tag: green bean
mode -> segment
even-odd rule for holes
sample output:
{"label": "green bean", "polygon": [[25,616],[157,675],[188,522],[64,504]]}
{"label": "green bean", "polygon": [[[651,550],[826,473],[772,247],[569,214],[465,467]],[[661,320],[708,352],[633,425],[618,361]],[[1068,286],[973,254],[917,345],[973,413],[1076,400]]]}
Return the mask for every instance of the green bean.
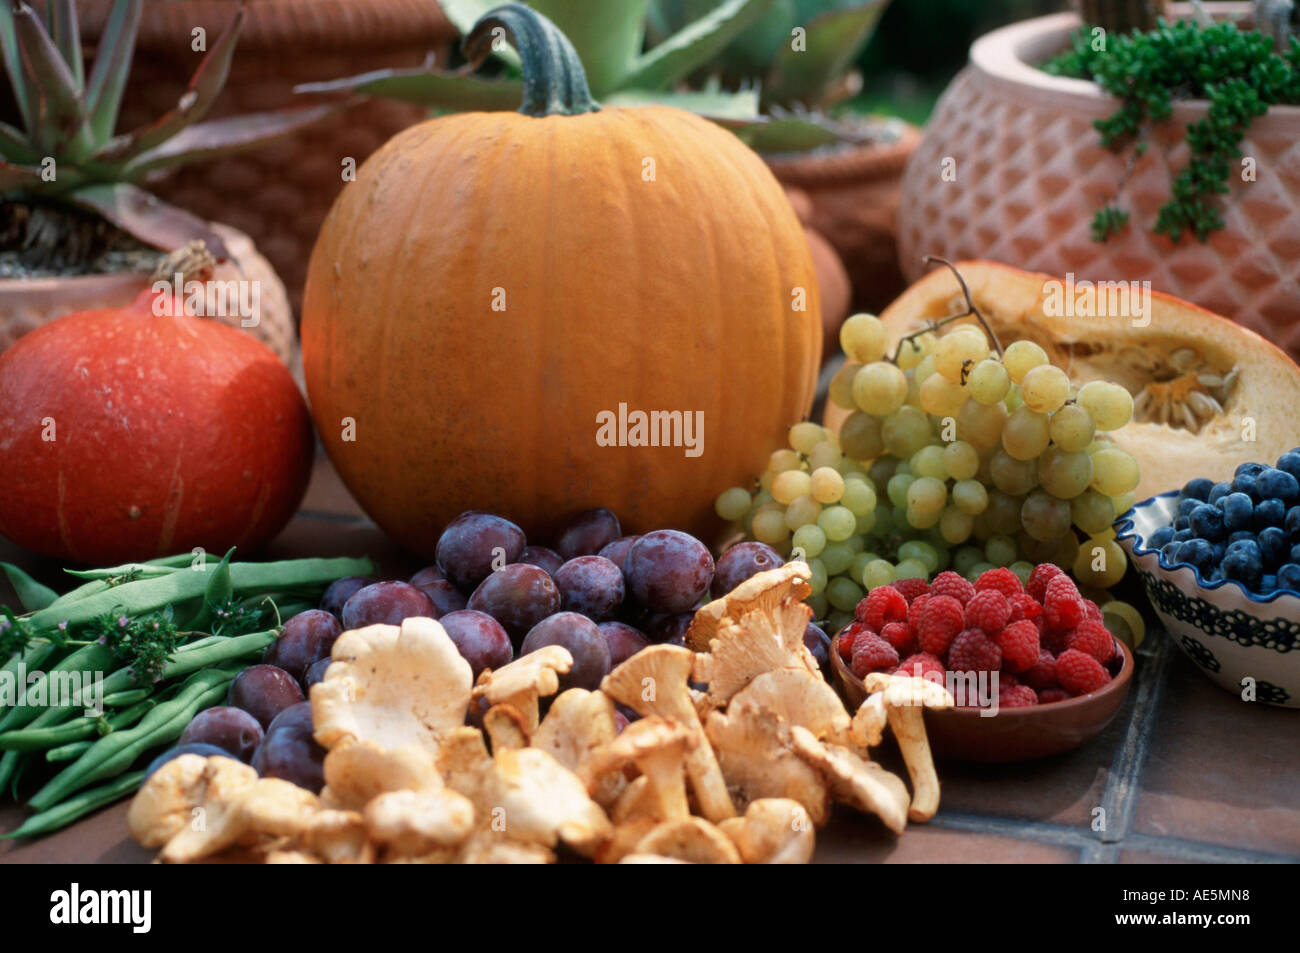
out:
{"label": "green bean", "polygon": [[123,772],[146,750],[160,746],[177,738],[198,711],[220,700],[241,667],[234,666],[222,668],[208,668],[197,672],[188,679],[175,699],[156,707],[134,728],[114,732],[99,739],[85,754],[54,777],[29,800],[29,806],[38,811],[46,811],[64,798],[91,783]]}
{"label": "green bean", "polygon": [[0,755],[0,792],[2,792],[14,773],[21,755],[21,753],[16,751],[7,751]]}
{"label": "green bean", "polygon": [[6,562],[0,562],[0,570],[5,573],[24,612],[30,612],[44,608],[57,599],[57,592],[38,582],[17,566]]}
{"label": "green bean", "polygon": [[19,829],[2,836],[6,838],[28,837],[51,832],[67,825],[96,810],[131,794],[139,788],[146,776],[146,769],[123,775],[104,785],[84,791],[52,808],[29,817]]}
{"label": "green bean", "polygon": [[152,695],[152,688],[138,688],[107,695],[101,700],[101,705],[105,708],[120,708],[132,705],[144,700]]}
{"label": "green bean", "polygon": [[87,580],[100,580],[109,581],[125,576],[131,577],[129,581],[144,578],[151,578],[168,575],[183,570],[184,567],[152,566],[136,563],[123,566],[101,569],[77,570],[65,569],[64,572],[76,578]]}
{"label": "green bean", "polygon": [[[18,679],[20,667],[27,672],[38,671],[58,650],[58,646],[42,643],[27,648],[21,655],[16,655],[0,668],[0,684],[3,684],[4,675],[8,674],[13,679],[13,705],[17,705],[17,699],[20,691],[25,684],[25,679]],[[0,711],[13,707],[11,704],[0,705]]]}
{"label": "green bean", "polygon": [[[64,606],[52,606],[31,615],[27,619],[36,629],[49,628],[66,620],[69,628],[89,622],[107,613],[120,611],[127,615],[143,614],[203,597],[211,576],[217,572],[216,563],[191,571],[132,581],[85,597]],[[297,586],[323,586],[342,576],[373,574],[375,565],[368,559],[338,558],[334,559],[307,559],[262,563],[228,563],[232,589],[239,592],[290,588]]]}
{"label": "green bean", "polygon": [[[126,564],[98,571],[109,574],[109,578],[121,575],[133,566],[142,565],[149,567],[164,567],[179,568],[191,565],[196,558],[191,552],[146,561],[142,564]],[[51,604],[49,608],[63,607],[82,598],[114,588],[107,577],[93,580],[62,595]]]}
{"label": "green bean", "polygon": [[45,760],[50,763],[60,763],[74,760],[90,748],[94,742],[90,740],[82,740],[51,749],[45,753]]}
{"label": "green bean", "polygon": [[137,692],[121,693],[125,696],[140,694],[133,705],[107,716],[83,716],[60,724],[32,727],[0,733],[0,750],[26,751],[41,750],[66,744],[100,733],[107,733],[133,723],[158,704],[151,696],[151,689],[142,689]]}
{"label": "green bean", "polygon": [[[95,643],[79,648],[55,665],[48,668],[45,674],[45,687],[47,694],[53,686],[52,675],[66,673],[102,673],[113,661],[112,651],[106,646]],[[24,727],[41,714],[42,706],[27,702],[9,709],[0,721],[0,731]],[[46,710],[76,711],[77,704],[50,707]],[[31,695],[30,688],[27,694]]]}

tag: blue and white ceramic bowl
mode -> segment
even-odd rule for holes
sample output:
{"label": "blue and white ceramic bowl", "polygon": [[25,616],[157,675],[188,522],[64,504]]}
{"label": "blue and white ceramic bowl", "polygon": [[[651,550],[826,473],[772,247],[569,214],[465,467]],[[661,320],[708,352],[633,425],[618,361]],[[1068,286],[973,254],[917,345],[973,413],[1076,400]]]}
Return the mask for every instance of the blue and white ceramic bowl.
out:
{"label": "blue and white ceramic bowl", "polygon": [[1213,682],[1237,696],[1247,698],[1247,689],[1252,688],[1256,702],[1300,709],[1300,593],[1293,590],[1279,590],[1266,596],[1251,592],[1234,579],[1207,583],[1191,564],[1163,565],[1158,550],[1147,547],[1146,542],[1157,529],[1171,524],[1176,515],[1178,496],[1177,490],[1146,500],[1127,512],[1116,525],[1117,540],[1127,551],[1142,580],[1148,596],[1170,636]]}

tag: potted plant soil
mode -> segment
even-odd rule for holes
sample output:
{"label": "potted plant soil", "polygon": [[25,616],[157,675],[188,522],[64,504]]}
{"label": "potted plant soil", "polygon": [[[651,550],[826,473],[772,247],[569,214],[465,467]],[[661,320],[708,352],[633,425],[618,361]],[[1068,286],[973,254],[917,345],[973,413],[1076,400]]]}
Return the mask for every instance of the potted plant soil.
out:
{"label": "potted plant soil", "polygon": [[[257,154],[218,159],[205,167],[203,176],[174,176],[155,185],[158,196],[205,218],[227,222],[250,235],[286,283],[296,310],[314,237],[343,183],[342,162],[349,157],[358,165],[394,133],[424,117],[425,110],[407,103],[377,101],[337,113]],[[245,0],[245,24],[223,96],[213,109],[213,117],[301,105],[293,90],[297,84],[333,78],[344,73],[417,65],[457,35],[434,0]],[[213,37],[240,6],[238,0],[145,0],[141,16],[136,63],[121,106],[125,125],[141,124],[171,106],[183,92],[196,55],[191,48],[191,31],[202,26]],[[78,3],[87,37],[98,41],[114,0],[83,0]]]}
{"label": "potted plant soil", "polygon": [[70,0],[51,0],[43,16],[25,4],[0,6],[0,33],[14,40],[4,48],[4,63],[12,89],[18,125],[0,124],[0,351],[42,323],[69,313],[125,305],[153,280],[153,272],[167,254],[199,242],[216,262],[202,273],[224,284],[238,279],[250,293],[226,301],[216,319],[244,328],[267,343],[288,364],[297,350],[292,315],[282,283],[247,235],[228,225],[210,222],[160,200],[142,187],[164,171],[227,152],[253,147],[303,128],[333,111],[322,104],[202,122],[221,90],[243,19],[239,12],[212,39],[185,91],[161,116],[116,135],[122,91],[133,60],[140,7],[138,0],[117,0],[104,26],[97,54],[88,66],[82,56],[77,6]]}
{"label": "potted plant soil", "polygon": [[[1138,280],[1232,318],[1284,346],[1294,357],[1300,353],[1300,203],[1296,199],[1300,170],[1300,106],[1286,103],[1285,90],[1269,90],[1257,114],[1225,118],[1204,99],[1190,99],[1182,87],[1153,91],[1150,84],[1163,73],[1136,71],[1153,103],[1167,94],[1171,111],[1164,122],[1108,92],[1091,79],[1049,74],[1040,67],[1071,49],[1087,61],[1096,33],[1079,34],[1080,17],[1066,13],[1024,21],[990,33],[972,45],[970,63],[945,92],[903,178],[899,244],[902,267],[910,279],[921,275],[923,255],[992,259],[1047,273],[1097,281]],[[1170,11],[1181,20],[1156,41],[1101,33],[1111,52],[1124,49],[1121,41],[1147,44],[1158,58],[1161,45],[1185,49],[1214,24],[1191,22],[1201,13],[1190,4],[1173,4]],[[1246,58],[1272,55],[1272,40],[1247,37],[1253,9],[1246,3],[1207,3],[1198,6],[1217,22],[1240,21],[1222,41],[1234,43]],[[1194,122],[1211,136],[1188,132]],[[1105,61],[1091,59],[1092,69],[1105,69]],[[1115,133],[1106,147],[1102,130]]]}

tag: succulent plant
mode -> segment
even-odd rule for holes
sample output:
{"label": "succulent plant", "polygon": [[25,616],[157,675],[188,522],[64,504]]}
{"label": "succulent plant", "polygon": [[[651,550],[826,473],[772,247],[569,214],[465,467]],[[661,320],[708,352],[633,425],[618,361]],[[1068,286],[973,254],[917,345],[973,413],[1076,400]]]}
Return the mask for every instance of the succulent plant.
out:
{"label": "succulent plant", "polygon": [[[149,124],[115,135],[120,105],[133,56],[143,0],[116,0],[107,18],[93,65],[87,76],[74,0],[47,0],[44,18],[21,0],[0,0],[0,49],[23,128],[0,122],[0,208],[23,202],[42,208],[51,203],[83,210],[106,221],[148,245],[170,250],[194,239],[202,240],[217,258],[226,256],[222,240],[202,219],[155,199],[140,185],[185,164],[255,147],[308,125],[339,107],[323,104],[202,121],[224,86],[243,19],[242,6],[200,61],[177,105]],[[50,230],[50,218],[32,215],[30,229]]]}
{"label": "succulent plant", "polygon": [[[689,75],[713,59],[728,43],[767,12],[775,0],[718,0],[709,11],[644,50],[650,0],[531,0],[528,5],[556,24],[573,44],[584,66],[592,94],[608,105],[643,105],[653,102],[676,106],[730,125],[758,119],[758,90],[748,88],[727,92],[716,83],[695,89],[675,88]],[[491,54],[503,67],[500,77],[486,78],[428,63],[414,69],[388,69],[334,81],[300,85],[296,90],[306,93],[345,91],[412,102],[447,111],[517,109],[522,96],[517,53],[506,43],[494,43]],[[465,35],[499,3],[492,0],[439,0],[448,19]]]}

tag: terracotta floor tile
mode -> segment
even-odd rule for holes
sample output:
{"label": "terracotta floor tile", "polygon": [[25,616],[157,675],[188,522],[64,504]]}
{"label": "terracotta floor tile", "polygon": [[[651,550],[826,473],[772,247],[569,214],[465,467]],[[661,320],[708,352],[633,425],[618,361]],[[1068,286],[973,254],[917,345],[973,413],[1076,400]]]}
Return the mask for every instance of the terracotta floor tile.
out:
{"label": "terracotta floor tile", "polygon": [[1133,823],[1134,831],[1300,858],[1300,712],[1244,703],[1211,683],[1180,653],[1170,661],[1168,683],[1151,740]]}
{"label": "terracotta floor tile", "polygon": [[363,512],[330,463],[323,449],[318,447],[314,469],[301,507],[302,511],[351,515],[363,517]]}
{"label": "terracotta floor tile", "polygon": [[903,835],[896,837],[883,827],[877,820],[837,808],[830,825],[819,833],[814,863],[1076,863],[1079,850],[995,835],[973,833],[920,825],[909,825]]}

